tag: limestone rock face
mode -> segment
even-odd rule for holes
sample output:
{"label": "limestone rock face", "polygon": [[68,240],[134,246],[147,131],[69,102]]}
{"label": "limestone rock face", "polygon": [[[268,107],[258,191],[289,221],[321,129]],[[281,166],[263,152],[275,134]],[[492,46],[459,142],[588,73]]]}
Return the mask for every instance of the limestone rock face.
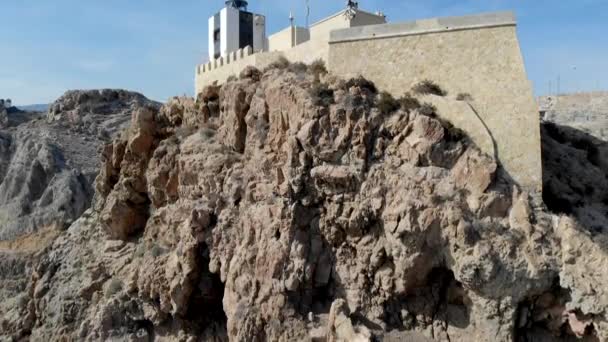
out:
{"label": "limestone rock face", "polygon": [[378,95],[365,82],[340,80],[330,75],[315,76],[295,67],[249,70],[238,80],[205,89],[198,99],[174,98],[160,109],[147,107],[134,111],[129,128],[103,148],[93,207],[61,234],[35,264],[18,302],[6,302],[0,322],[0,337],[37,340],[199,341],[446,341],[605,340],[608,336],[605,288],[606,279],[599,266],[606,262],[605,233],[589,234],[577,217],[554,216],[538,206],[502,173],[494,158],[483,154],[468,138],[453,139],[435,114],[400,110],[384,115],[377,107]]}
{"label": "limestone rock face", "polygon": [[608,142],[574,128],[545,121],[541,127],[543,140],[544,170],[543,180],[544,184],[544,200],[548,207],[553,211],[577,217],[585,229],[594,235],[608,233]]}
{"label": "limestone rock face", "polygon": [[157,106],[157,103],[149,100],[141,94],[124,90],[116,89],[103,89],[101,90],[75,90],[67,92],[53,103],[50,107],[47,115],[48,121],[56,121],[61,120],[69,122],[73,124],[76,123],[91,121],[91,122],[100,121],[98,117],[104,117],[104,124],[109,125],[115,122],[108,122],[108,116],[115,117],[117,121],[122,121],[126,112],[128,118],[131,112],[139,107],[152,106]]}
{"label": "limestone rock face", "polygon": [[[106,99],[107,111],[86,111],[82,105],[98,100],[92,99],[82,101],[80,105],[72,103],[73,93],[104,93],[104,91],[70,92],[55,103],[53,114],[54,120],[46,121],[41,113],[20,111],[14,108],[9,111],[5,126],[0,128],[0,326],[0,340],[4,340],[17,331],[30,331],[36,317],[28,298],[34,294],[33,277],[41,259],[45,256],[54,240],[89,208],[94,194],[93,183],[100,166],[98,149],[111,140],[123,127],[128,126],[132,114],[127,110],[136,103],[128,98],[142,96],[122,91],[122,97]],[[86,260],[86,255],[78,258],[79,248],[69,254],[75,261]],[[158,108],[157,104],[147,100],[143,102]],[[122,108],[120,113],[110,112],[117,108]],[[129,104],[115,103],[125,101]],[[65,107],[68,114],[61,109]]]}
{"label": "limestone rock face", "polygon": [[156,109],[158,105],[146,99],[142,95],[125,91],[96,90],[94,91],[70,91],[55,102],[48,114],[50,121],[46,121],[24,112],[11,113],[11,125],[0,132],[0,241],[14,238],[46,229],[65,228],[79,217],[89,206],[94,193],[92,184],[100,166],[98,149],[128,124],[131,117],[131,110],[148,106]]}

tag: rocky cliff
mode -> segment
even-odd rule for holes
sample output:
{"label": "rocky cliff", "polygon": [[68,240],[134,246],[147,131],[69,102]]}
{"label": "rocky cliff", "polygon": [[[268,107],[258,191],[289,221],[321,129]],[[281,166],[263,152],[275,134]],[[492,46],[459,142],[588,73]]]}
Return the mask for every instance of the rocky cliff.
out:
{"label": "rocky cliff", "polygon": [[46,229],[63,228],[70,224],[76,219],[89,207],[93,193],[93,182],[99,168],[99,149],[128,124],[132,111],[139,107],[150,106],[156,108],[160,105],[146,99],[140,94],[119,90],[70,91],[56,101],[48,113],[32,113],[15,110],[7,112],[6,126],[0,133],[0,241],[14,238]]}
{"label": "rocky cliff", "polygon": [[[608,277],[603,270],[608,260],[605,231],[591,231],[574,211],[570,216],[553,214],[536,205],[501,173],[496,161],[480,152],[464,135],[444,121],[434,107],[405,96],[400,102],[378,93],[374,85],[362,79],[344,81],[327,74],[319,67],[277,64],[262,72],[249,67],[238,78],[220,86],[208,86],[197,100],[176,97],[160,109],[148,106],[135,109],[128,128],[103,148],[93,205],[46,249],[35,251],[41,260],[24,264],[16,253],[5,256],[2,275],[29,275],[27,283],[11,283],[18,295],[3,299],[0,338],[19,340],[229,341],[428,341],[605,341],[608,337]],[[22,253],[33,242],[24,238],[13,242],[13,250]]]}

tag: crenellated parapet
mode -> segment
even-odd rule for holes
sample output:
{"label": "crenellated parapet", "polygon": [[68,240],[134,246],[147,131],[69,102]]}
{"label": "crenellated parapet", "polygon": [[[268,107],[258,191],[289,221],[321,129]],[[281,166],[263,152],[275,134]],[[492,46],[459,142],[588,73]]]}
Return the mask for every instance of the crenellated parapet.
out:
{"label": "crenellated parapet", "polygon": [[204,64],[198,65],[196,71],[197,75],[201,75],[203,73],[209,72],[225,66],[239,61],[254,54],[251,46],[246,46],[246,47],[229,53],[225,56],[220,57]]}
{"label": "crenellated parapet", "polygon": [[[249,65],[262,69],[281,56],[292,62],[310,63],[318,59],[325,60],[328,72],[345,79],[361,76],[374,82],[376,86],[398,97],[418,83],[427,79],[438,83],[451,95],[447,98],[424,99],[439,109],[441,116],[466,132],[482,151],[496,158],[507,175],[532,194],[540,194],[542,190],[542,175],[539,114],[534,99],[531,84],[527,76],[517,36],[515,15],[510,12],[487,13],[469,16],[436,18],[391,24],[377,24],[378,16],[359,12],[349,21],[342,12],[310,26],[309,39],[301,42],[294,40],[295,27],[281,31],[269,37],[270,51],[252,54],[251,48],[226,55],[198,67],[195,82],[197,95],[206,85],[225,82]],[[470,94],[472,99],[465,102],[454,102],[459,94]]]}

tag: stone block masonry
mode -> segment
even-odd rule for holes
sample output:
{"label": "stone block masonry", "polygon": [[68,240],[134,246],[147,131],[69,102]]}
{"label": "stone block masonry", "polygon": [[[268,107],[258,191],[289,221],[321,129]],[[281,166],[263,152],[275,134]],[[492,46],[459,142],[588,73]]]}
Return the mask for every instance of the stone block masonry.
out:
{"label": "stone block masonry", "polygon": [[[378,87],[388,91],[398,98],[420,81],[428,79],[438,83],[453,96],[462,93],[470,93],[473,99],[470,104],[488,130],[496,146],[496,155],[505,171],[518,183],[532,192],[540,192],[542,188],[541,148],[539,116],[535,104],[531,85],[527,77],[517,37],[515,19],[512,13],[505,12],[472,16],[423,20],[410,23],[365,26],[332,31],[330,40],[328,69],[333,73],[346,78],[361,75],[375,82]],[[473,116],[469,120],[478,120]]]}
{"label": "stone block masonry", "polygon": [[205,86],[217,82],[221,83],[226,81],[231,76],[237,76],[246,66],[251,65],[262,68],[268,65],[277,59],[282,54],[279,52],[253,53],[251,47],[247,47],[229,54],[225,57],[221,57],[202,65],[197,66],[195,74],[195,94],[199,94]]}
{"label": "stone block masonry", "polygon": [[[449,92],[449,98],[453,99],[460,93],[469,93],[473,99],[464,106],[456,105],[435,100],[437,106],[449,111],[444,117],[467,132],[484,152],[497,158],[503,169],[513,180],[531,193],[538,194],[542,193],[542,174],[540,122],[530,82],[527,77],[517,37],[515,16],[510,12],[500,12],[472,16],[439,18],[392,24],[373,24],[358,26],[340,27],[339,22],[325,25],[317,25],[318,29],[327,28],[329,36],[311,31],[311,39],[290,49],[279,51],[258,53],[220,60],[198,68],[196,78],[196,93],[200,93],[205,85],[215,82],[224,82],[230,75],[236,75],[249,64],[262,69],[281,55],[291,61],[309,63],[318,58],[325,60],[329,71],[345,79],[361,75],[375,83],[379,88],[399,97],[412,88],[418,82],[428,79],[437,83]],[[467,108],[458,113],[457,108]]]}

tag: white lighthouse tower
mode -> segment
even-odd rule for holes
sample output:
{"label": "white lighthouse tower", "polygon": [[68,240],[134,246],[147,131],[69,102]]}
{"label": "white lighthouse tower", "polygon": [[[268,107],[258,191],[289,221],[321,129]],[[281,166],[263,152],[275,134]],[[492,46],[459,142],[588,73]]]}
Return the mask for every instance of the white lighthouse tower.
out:
{"label": "white lighthouse tower", "polygon": [[208,48],[210,61],[226,55],[239,49],[251,46],[254,52],[265,51],[266,47],[266,39],[265,16],[252,13],[247,11],[248,2],[243,0],[231,0],[225,2],[225,7],[213,16],[209,18],[209,46]]}

